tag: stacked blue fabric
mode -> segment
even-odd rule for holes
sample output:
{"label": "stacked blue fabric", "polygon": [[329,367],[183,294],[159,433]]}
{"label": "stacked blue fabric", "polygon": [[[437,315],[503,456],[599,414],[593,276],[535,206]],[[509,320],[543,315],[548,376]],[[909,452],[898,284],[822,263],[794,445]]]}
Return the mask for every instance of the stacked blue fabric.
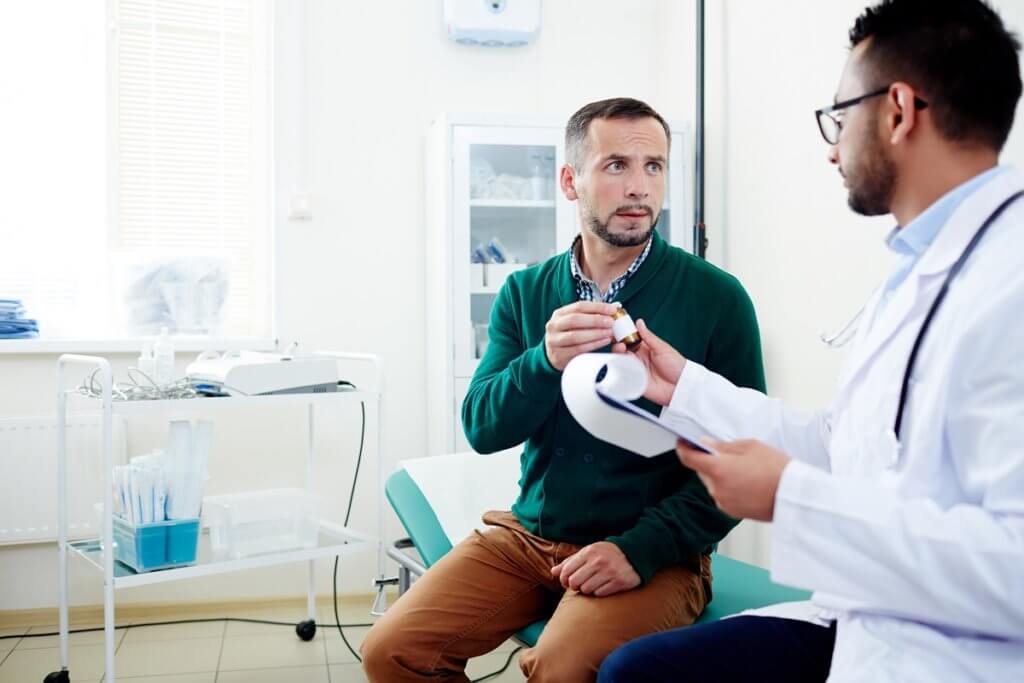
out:
{"label": "stacked blue fabric", "polygon": [[26,311],[20,299],[0,299],[0,339],[26,339],[39,337],[37,320],[25,318]]}

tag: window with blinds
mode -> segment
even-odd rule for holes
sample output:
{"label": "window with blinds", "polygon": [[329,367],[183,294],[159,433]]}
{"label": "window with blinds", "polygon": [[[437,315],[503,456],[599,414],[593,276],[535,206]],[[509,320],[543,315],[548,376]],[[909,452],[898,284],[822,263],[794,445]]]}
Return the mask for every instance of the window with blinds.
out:
{"label": "window with blinds", "polygon": [[[14,176],[18,207],[0,209],[1,251],[26,255],[11,268],[0,268],[0,298],[24,298],[29,316],[37,318],[43,338],[118,338],[154,334],[164,325],[175,333],[225,337],[268,338],[271,333],[271,56],[268,0],[114,0],[104,4],[67,0],[57,3],[7,3],[0,12],[0,31],[24,50],[17,61],[24,65],[15,78],[16,129],[4,126],[17,154],[0,160],[4,180]],[[54,5],[58,6],[60,21],[54,21]]]}

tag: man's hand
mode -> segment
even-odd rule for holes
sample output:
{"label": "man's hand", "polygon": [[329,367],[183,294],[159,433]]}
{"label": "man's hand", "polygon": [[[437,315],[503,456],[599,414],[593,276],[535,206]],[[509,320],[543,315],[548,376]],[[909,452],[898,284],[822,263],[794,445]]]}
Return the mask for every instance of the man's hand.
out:
{"label": "man's hand", "polygon": [[557,309],[547,323],[544,344],[548,360],[555,369],[562,371],[573,357],[601,348],[614,341],[612,330],[613,320],[611,316],[615,309],[613,305],[599,302],[581,301]]}
{"label": "man's hand", "polygon": [[563,587],[597,597],[605,597],[640,586],[641,579],[619,547],[610,542],[602,541],[586,546],[551,569],[552,575],[560,580]]}
{"label": "man's hand", "polygon": [[[636,324],[642,343],[633,353],[645,365],[648,376],[648,384],[644,396],[659,405],[667,406],[670,402],[686,362],[685,358],[670,345],[652,333],[643,320],[638,320]],[[625,344],[618,343],[613,346],[612,351],[618,353],[626,353]]]}
{"label": "man's hand", "polygon": [[768,522],[772,521],[776,494],[783,471],[791,459],[784,453],[755,440],[746,440],[731,442],[717,442],[708,440],[705,444],[716,454],[712,455],[690,448],[681,442],[677,443],[677,453],[683,464],[697,472],[714,501],[723,512],[735,518],[746,518]]}

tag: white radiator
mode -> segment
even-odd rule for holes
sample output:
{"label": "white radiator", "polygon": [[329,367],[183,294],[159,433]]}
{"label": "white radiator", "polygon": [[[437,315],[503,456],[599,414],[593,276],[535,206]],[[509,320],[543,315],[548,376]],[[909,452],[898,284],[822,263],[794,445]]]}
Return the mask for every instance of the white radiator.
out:
{"label": "white radiator", "polygon": [[[51,541],[57,539],[57,488],[56,419],[51,418],[0,418],[0,544],[29,543]],[[102,478],[101,430],[99,416],[69,416],[66,433],[67,439],[69,534],[71,538],[84,538],[97,535],[97,514],[93,505],[101,500]],[[123,419],[115,417],[113,423],[113,462],[119,464],[125,461],[126,439]]]}

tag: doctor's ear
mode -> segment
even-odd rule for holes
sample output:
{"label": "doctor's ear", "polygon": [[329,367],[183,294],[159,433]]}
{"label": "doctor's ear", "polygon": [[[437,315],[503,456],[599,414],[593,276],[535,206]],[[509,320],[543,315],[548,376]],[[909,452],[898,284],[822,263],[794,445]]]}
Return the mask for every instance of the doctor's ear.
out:
{"label": "doctor's ear", "polygon": [[891,86],[888,98],[888,103],[892,125],[892,131],[890,137],[890,144],[897,144],[905,140],[917,123],[917,106],[918,99],[915,95],[913,89],[903,83],[895,83]]}

